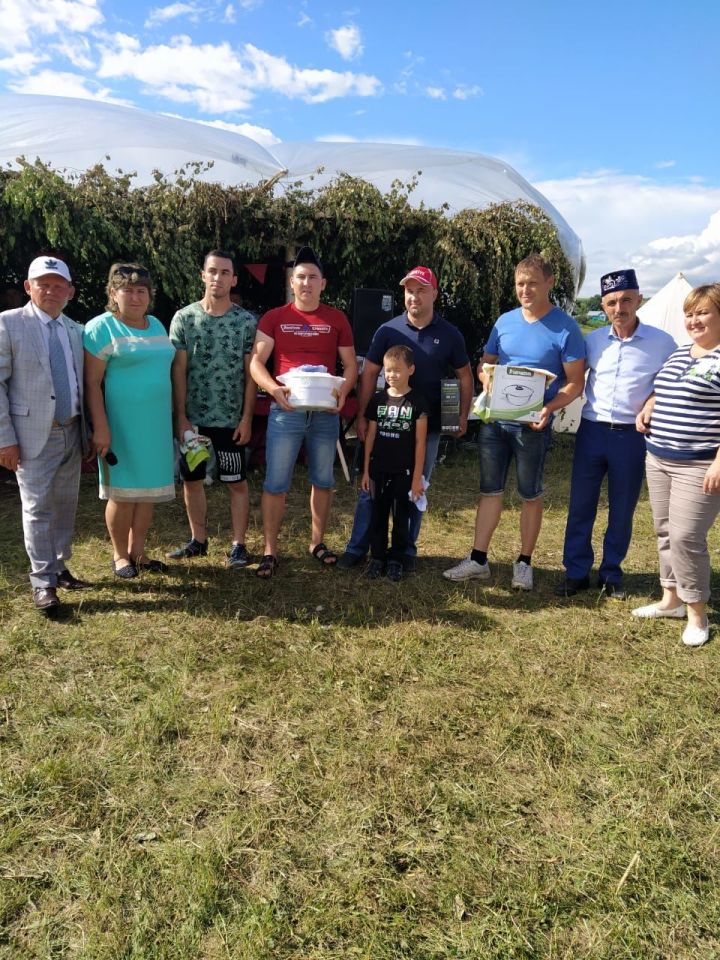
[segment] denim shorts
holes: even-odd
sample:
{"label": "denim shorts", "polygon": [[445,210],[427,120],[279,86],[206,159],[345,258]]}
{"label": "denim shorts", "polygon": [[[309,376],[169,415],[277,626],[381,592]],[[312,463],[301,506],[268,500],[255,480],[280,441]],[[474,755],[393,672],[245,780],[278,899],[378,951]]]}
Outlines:
{"label": "denim shorts", "polygon": [[530,426],[511,421],[492,421],[480,424],[479,441],[480,481],[480,493],[487,496],[498,495],[504,491],[509,466],[514,454],[516,463],[517,489],[521,499],[527,501],[538,499],[543,493],[544,462],[551,439],[551,426],[536,432]]}
{"label": "denim shorts", "polygon": [[310,484],[321,489],[331,489],[335,486],[333,467],[336,454],[336,446],[339,435],[339,415],[321,412],[286,411],[273,403],[269,411],[266,439],[266,472],[263,490],[272,494],[284,494],[289,490],[298,453],[304,441],[307,456]]}

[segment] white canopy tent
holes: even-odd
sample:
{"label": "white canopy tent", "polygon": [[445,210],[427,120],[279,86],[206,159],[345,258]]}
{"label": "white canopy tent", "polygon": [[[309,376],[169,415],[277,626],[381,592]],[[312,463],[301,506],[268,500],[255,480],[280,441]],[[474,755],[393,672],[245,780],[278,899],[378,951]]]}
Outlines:
{"label": "white canopy tent", "polygon": [[364,179],[386,192],[395,179],[407,184],[422,170],[417,187],[410,195],[410,203],[436,207],[447,204],[450,214],[466,208],[481,209],[495,202],[524,200],[540,206],[556,225],[560,241],[574,271],[577,288],[583,281],[585,263],[581,241],[554,206],[507,163],[487,156],[418,146],[358,143],[280,143],[267,148],[242,135],[203,124],[103,102],[49,96],[2,94],[0,98],[0,163],[14,165],[20,155],[33,162],[36,157],[58,169],[78,172],[102,162],[108,171],[136,172],[137,185],[151,183],[156,168],[168,177],[187,163],[213,161],[213,166],[201,179],[231,185],[252,184],[273,179],[277,191],[300,179],[309,187],[323,185],[342,172]]}
{"label": "white canopy tent", "polygon": [[681,272],[675,276],[638,310],[638,315],[641,321],[662,329],[671,334],[678,345],[689,343],[690,339],[685,330],[683,306],[684,301],[692,287]]}

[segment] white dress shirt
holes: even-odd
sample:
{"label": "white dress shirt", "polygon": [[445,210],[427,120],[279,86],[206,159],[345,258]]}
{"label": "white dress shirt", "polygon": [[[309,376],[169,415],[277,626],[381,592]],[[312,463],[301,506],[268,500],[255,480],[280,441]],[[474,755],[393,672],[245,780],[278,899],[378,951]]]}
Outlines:
{"label": "white dress shirt", "polygon": [[667,358],[677,346],[670,335],[664,331],[639,322],[632,335],[624,339],[619,338],[611,326],[593,330],[586,338],[587,364],[589,371],[585,392],[587,401],[582,411],[582,419],[609,423],[632,424],[643,405],[652,392],[655,377]]}
{"label": "white dress shirt", "polygon": [[[80,410],[78,383],[69,336],[61,319],[58,328],[58,337],[64,353],[68,374],[69,385],[72,399],[71,416],[79,416]],[[48,357],[49,355],[50,331],[49,325],[53,319],[33,303],[32,307],[35,314],[41,322],[41,329]]]}

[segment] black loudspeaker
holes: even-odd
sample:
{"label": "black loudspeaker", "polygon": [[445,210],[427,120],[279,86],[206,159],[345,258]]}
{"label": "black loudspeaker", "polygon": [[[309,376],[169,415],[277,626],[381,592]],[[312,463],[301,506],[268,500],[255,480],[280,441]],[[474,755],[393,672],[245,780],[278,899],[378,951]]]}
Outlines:
{"label": "black loudspeaker", "polygon": [[377,328],[395,315],[394,298],[392,291],[378,289],[356,288],[353,293],[352,310],[352,327],[356,355],[365,357],[371,341]]}

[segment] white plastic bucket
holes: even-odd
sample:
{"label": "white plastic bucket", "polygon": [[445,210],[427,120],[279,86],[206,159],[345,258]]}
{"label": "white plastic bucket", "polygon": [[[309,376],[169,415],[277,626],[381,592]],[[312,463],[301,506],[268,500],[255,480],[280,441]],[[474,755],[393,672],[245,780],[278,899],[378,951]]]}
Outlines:
{"label": "white plastic bucket", "polygon": [[287,400],[292,407],[301,410],[320,410],[333,409],[337,407],[337,398],[332,390],[339,390],[344,381],[342,378],[321,372],[305,372],[297,370],[291,370],[277,377],[278,381],[291,389]]}

